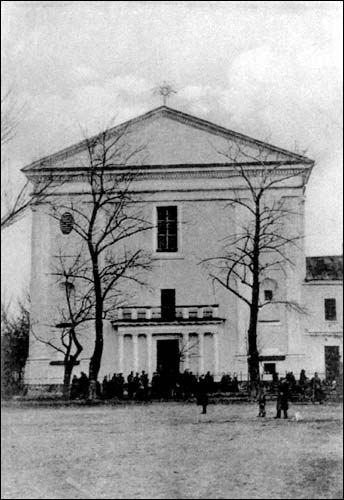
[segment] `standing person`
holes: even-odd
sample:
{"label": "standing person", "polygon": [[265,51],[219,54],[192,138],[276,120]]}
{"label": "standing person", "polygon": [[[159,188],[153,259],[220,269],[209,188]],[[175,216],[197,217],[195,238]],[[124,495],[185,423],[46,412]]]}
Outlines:
{"label": "standing person", "polygon": [[136,400],[137,399],[140,397],[140,389],[142,386],[139,373],[137,371],[133,380],[133,392],[134,392],[133,396]]}
{"label": "standing person", "polygon": [[304,369],[301,369],[300,375],[299,378],[299,390],[301,395],[303,399],[305,399],[306,393],[307,382],[308,380]]}
{"label": "standing person", "polygon": [[87,399],[88,397],[89,381],[87,375],[83,372],[81,372],[81,377],[80,375],[79,382],[80,398],[83,399]]}
{"label": "standing person", "polygon": [[89,391],[88,398],[92,400],[93,400],[97,398],[97,381],[92,379],[89,382]]}
{"label": "standing person", "polygon": [[148,400],[149,384],[149,378],[147,373],[143,370],[140,377],[140,381],[142,388],[142,396],[143,400],[147,401]]}
{"label": "standing person", "polygon": [[232,383],[232,392],[239,392],[239,385],[237,375],[238,374],[234,373]]}
{"label": "standing person", "polygon": [[107,376],[104,376],[102,383],[102,391],[103,399],[108,399],[109,394],[108,389],[108,383]]}
{"label": "standing person", "polygon": [[266,400],[265,389],[263,385],[261,385],[259,389],[258,396],[257,395],[258,406],[259,410],[258,417],[265,417],[266,415]]}
{"label": "standing person", "polygon": [[226,392],[227,390],[228,382],[226,374],[223,371],[220,383],[220,388],[222,392]]}
{"label": "standing person", "polygon": [[207,393],[211,393],[213,392],[214,380],[214,379],[209,370],[206,374],[204,379],[205,381]]}
{"label": "standing person", "polygon": [[151,386],[152,390],[152,398],[160,398],[160,375],[157,373],[159,372],[154,372],[152,378]]}
{"label": "standing person", "polygon": [[323,403],[324,395],[322,387],[322,383],[319,376],[317,372],[315,372],[313,377],[311,381],[312,393],[312,401],[314,404],[317,400],[321,405]]}
{"label": "standing person", "polygon": [[123,399],[124,389],[124,378],[122,373],[119,373],[118,376],[118,397],[121,399]]}
{"label": "standing person", "polygon": [[133,398],[134,388],[134,373],[135,372],[131,371],[127,378],[128,390],[128,398],[131,399]]}
{"label": "standing person", "polygon": [[206,414],[207,412],[208,398],[206,381],[204,375],[202,375],[199,379],[197,387],[197,405],[203,406],[202,407],[202,414]]}
{"label": "standing person", "polygon": [[75,399],[78,397],[79,393],[79,381],[76,375],[74,375],[72,380],[71,387],[71,392],[70,397],[71,399]]}
{"label": "standing person", "polygon": [[307,380],[307,378],[306,373],[304,369],[301,369],[300,375],[299,378],[299,382],[301,386],[305,385]]}
{"label": "standing person", "polygon": [[289,389],[289,385],[287,380],[285,379],[281,379],[281,380],[278,387],[277,408],[277,412],[275,418],[274,416],[275,419],[280,418],[281,418],[281,411],[283,411],[284,417],[286,420],[288,417],[288,411]]}

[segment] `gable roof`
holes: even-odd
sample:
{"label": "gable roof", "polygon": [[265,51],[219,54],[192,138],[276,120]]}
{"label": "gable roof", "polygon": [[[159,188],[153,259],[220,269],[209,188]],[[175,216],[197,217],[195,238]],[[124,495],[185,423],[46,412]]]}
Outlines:
{"label": "gable roof", "polygon": [[320,256],[318,257],[306,257],[306,281],[323,280],[343,280],[343,256]]}
{"label": "gable roof", "polygon": [[[263,148],[272,154],[283,156],[283,163],[290,164],[298,163],[310,165],[313,165],[314,161],[306,157],[266,143],[207,121],[163,105],[144,114],[127,121],[112,128],[107,131],[108,137],[115,135],[123,131],[159,118],[165,118],[181,124],[230,140],[238,141],[252,147]],[[21,171],[26,172],[34,170],[42,170],[59,162],[67,159],[86,150],[87,139],[77,143],[55,153],[44,157],[24,167]],[[89,140],[95,140],[102,134],[98,134],[88,139]],[[248,161],[244,163],[255,164],[260,164],[260,162]],[[230,164],[230,162],[222,162],[222,164]],[[219,163],[215,161],[211,164]],[[205,161],[204,163],[210,163]]]}

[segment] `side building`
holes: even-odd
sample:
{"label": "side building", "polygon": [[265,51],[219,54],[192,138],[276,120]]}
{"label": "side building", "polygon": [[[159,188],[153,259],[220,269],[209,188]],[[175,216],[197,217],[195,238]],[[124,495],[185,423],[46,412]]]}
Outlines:
{"label": "side building", "polygon": [[339,380],[343,373],[343,256],[306,257],[306,277],[302,287],[304,302],[307,312],[304,319],[304,342],[306,355],[305,368],[310,372],[318,371],[322,378]]}

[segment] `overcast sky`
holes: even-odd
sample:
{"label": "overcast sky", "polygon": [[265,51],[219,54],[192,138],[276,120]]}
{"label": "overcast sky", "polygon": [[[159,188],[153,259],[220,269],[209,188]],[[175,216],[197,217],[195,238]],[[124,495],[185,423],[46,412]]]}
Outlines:
{"label": "overcast sky", "polygon": [[[173,83],[178,93],[169,100],[169,106],[287,149],[307,150],[307,156],[315,160],[316,164],[307,188],[306,215],[306,255],[340,254],[342,249],[342,2],[263,2],[237,1],[215,2],[125,2],[3,1],[2,6],[2,88],[14,87],[18,102],[25,104],[23,120],[14,139],[4,152],[17,183],[19,169],[33,160],[72,144],[81,138],[80,124],[91,133],[96,132],[114,116],[121,122],[161,105],[161,100],[151,90],[165,80]],[[19,293],[28,281],[30,261],[29,241],[30,225],[28,218],[3,234],[2,271],[6,298]]]}

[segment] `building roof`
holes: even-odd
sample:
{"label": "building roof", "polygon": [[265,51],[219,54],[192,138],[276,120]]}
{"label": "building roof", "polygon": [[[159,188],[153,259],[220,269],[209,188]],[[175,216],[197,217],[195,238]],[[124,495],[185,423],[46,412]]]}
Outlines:
{"label": "building roof", "polygon": [[[164,156],[162,162],[159,155],[152,154],[150,161],[139,162],[140,165],[149,165],[162,163],[183,164],[212,164],[221,163],[225,164],[229,161],[223,158],[212,144],[208,144],[213,136],[224,141],[238,141],[246,146],[265,153],[264,159],[275,163],[278,158],[285,165],[302,164],[311,167],[314,162],[309,158],[252,138],[207,121],[165,106],[161,106],[106,131],[108,138],[114,137],[124,131],[130,131],[131,137],[136,135],[141,136],[145,129],[149,129],[152,133],[151,124],[159,122],[158,130],[154,130],[153,139],[155,134],[164,134],[160,129],[162,124],[161,120],[164,119],[163,126],[168,130],[161,139],[164,144]],[[22,169],[23,173],[38,170],[44,170],[49,167],[54,169],[61,168],[71,168],[75,163],[75,156],[81,153],[87,149],[87,141],[83,140],[62,150],[33,162]],[[183,145],[179,144],[174,130],[168,129],[166,119],[171,123],[184,125],[184,133],[194,130],[195,144],[191,145],[194,154],[180,158],[179,150],[183,149]],[[249,165],[260,164],[261,162],[249,159]],[[101,134],[88,139],[88,141],[96,140]],[[183,139],[185,143],[190,139],[189,135]],[[196,130],[204,136],[195,136]],[[74,158],[73,164],[65,161]],[[199,157],[194,153],[199,149]],[[167,153],[171,148],[171,155]],[[238,163],[243,163],[242,158]],[[204,150],[207,146],[208,151]]]}
{"label": "building roof", "polygon": [[306,257],[306,281],[325,280],[343,280],[343,256],[318,256],[316,257]]}

